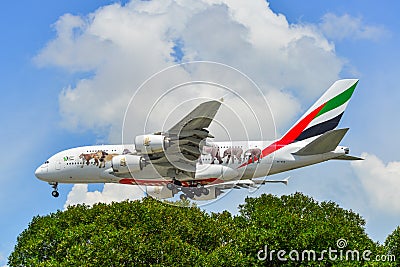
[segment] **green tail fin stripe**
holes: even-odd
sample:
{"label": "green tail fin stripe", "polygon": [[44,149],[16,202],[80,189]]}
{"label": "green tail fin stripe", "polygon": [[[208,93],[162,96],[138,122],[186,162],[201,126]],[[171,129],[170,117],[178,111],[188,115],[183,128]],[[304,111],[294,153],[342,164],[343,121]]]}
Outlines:
{"label": "green tail fin stripe", "polygon": [[348,101],[352,95],[355,89],[358,82],[358,80],[356,83],[345,91],[328,101],[316,116],[315,118],[325,113],[338,107],[342,105]]}

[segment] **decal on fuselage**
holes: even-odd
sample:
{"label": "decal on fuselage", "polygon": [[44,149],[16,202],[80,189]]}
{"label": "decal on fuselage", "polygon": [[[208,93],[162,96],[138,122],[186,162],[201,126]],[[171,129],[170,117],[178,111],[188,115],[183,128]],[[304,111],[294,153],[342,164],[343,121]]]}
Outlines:
{"label": "decal on fuselage", "polygon": [[100,168],[104,168],[106,163],[106,162],[111,161],[114,156],[119,155],[117,154],[110,154],[102,150],[99,150],[99,151],[92,153],[84,153],[80,154],[79,158],[82,159],[82,163],[81,168],[83,168],[85,164],[88,165],[90,164],[92,160],[94,165],[99,167]]}
{"label": "decal on fuselage", "polygon": [[[202,148],[202,156],[210,156],[211,160],[210,159],[210,164],[214,164],[216,159],[220,165],[225,162],[222,160],[226,158],[226,164],[229,164],[230,160],[234,164],[236,159],[240,165],[243,161],[250,160],[259,163],[261,157],[261,153],[262,153],[261,149],[256,147],[247,149],[244,153],[242,146],[235,146],[225,147],[221,149],[218,144],[204,145]],[[199,162],[201,164],[203,164],[203,161],[200,155]],[[223,152],[221,158],[221,153],[222,149],[226,149]]]}

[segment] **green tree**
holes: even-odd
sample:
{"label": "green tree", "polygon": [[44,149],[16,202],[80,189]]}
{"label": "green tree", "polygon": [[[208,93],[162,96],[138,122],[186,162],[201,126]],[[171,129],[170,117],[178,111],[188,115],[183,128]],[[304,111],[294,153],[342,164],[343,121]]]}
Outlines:
{"label": "green tree", "polygon": [[[300,193],[293,194],[295,195],[278,197],[264,194],[257,198],[247,198],[244,204],[240,205],[240,217],[242,232],[235,243],[244,254],[248,256],[249,262],[255,265],[261,265],[256,257],[250,257],[262,250],[261,256],[265,256],[265,247],[270,252],[275,251],[271,258],[269,253],[263,265],[274,266],[285,264],[287,266],[382,266],[382,264],[363,260],[361,253],[366,250],[371,250],[371,256],[380,254],[383,248],[369,238],[365,231],[365,221],[361,216],[350,210],[343,209],[333,202],[325,202],[319,203],[311,198]],[[345,254],[348,250],[352,251],[356,250],[360,252],[359,260],[352,260],[351,253],[347,258]],[[338,251],[331,256],[337,256],[337,260],[331,260],[327,252],[321,253],[330,248]],[[283,262],[277,258],[278,250],[284,250],[287,261]],[[311,250],[315,251],[315,262],[308,259],[314,259],[314,254],[307,254]],[[340,250],[344,252],[340,261]],[[300,253],[294,253],[287,255],[294,250]],[[302,254],[304,250],[306,253],[303,260]]]}
{"label": "green tree", "polygon": [[395,257],[396,266],[400,266],[400,226],[399,226],[388,236],[385,242],[385,244],[387,251],[387,255],[390,255]]}
{"label": "green tree", "polygon": [[141,201],[114,203],[110,205],[102,204],[95,205],[91,208],[83,205],[74,206],[63,212],[59,212],[46,216],[33,218],[29,226],[18,238],[14,252],[9,257],[9,266],[137,266],[142,265],[185,266],[205,263],[205,258],[209,254],[225,240],[229,238],[230,228],[219,228],[215,223],[223,217],[225,223],[232,219],[229,213],[225,213],[209,215],[196,207],[183,208],[165,204],[150,198],[146,198]]}
{"label": "green tree", "polygon": [[377,266],[375,262],[359,261],[332,261],[326,257],[319,261],[305,260],[291,261],[286,254],[287,261],[279,261],[276,255],[271,259],[259,260],[257,256],[260,250],[268,246],[268,251],[275,250],[314,250],[319,253],[330,247],[337,249],[336,241],[342,237],[348,242],[344,249],[371,250],[374,254],[384,249],[367,237],[364,229],[365,221],[356,213],[342,209],[332,202],[318,202],[300,193],[289,196],[278,197],[271,195],[262,195],[257,198],[247,198],[244,204],[240,205],[238,216],[233,216],[227,211],[210,214],[186,203],[179,203],[181,206],[171,205],[147,197],[139,201],[104,204],[97,204],[92,207],[81,205],[70,207],[65,211],[59,211],[46,216],[35,216],[27,228],[19,235],[15,249],[9,257],[9,266],[199,266],[361,266]]}

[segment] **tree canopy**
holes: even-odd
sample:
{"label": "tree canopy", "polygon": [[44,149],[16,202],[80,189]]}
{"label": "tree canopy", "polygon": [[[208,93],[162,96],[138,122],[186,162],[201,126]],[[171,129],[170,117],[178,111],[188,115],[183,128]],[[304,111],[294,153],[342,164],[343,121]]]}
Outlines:
{"label": "tree canopy", "polygon": [[[197,207],[180,207],[148,198],[136,201],[107,204],[97,204],[92,207],[80,205],[70,207],[65,211],[59,211],[46,216],[37,216],[33,218],[28,228],[19,235],[15,249],[9,257],[9,266],[245,266],[308,266],[312,265],[323,266],[390,266],[391,262],[375,262],[375,255],[382,255],[391,252],[398,255],[400,238],[398,229],[390,236],[384,246],[372,241],[365,232],[365,221],[359,214],[341,208],[333,202],[318,202],[300,193],[280,197],[264,194],[257,198],[247,198],[244,204],[239,206],[239,214],[234,216],[227,211],[209,214]],[[360,253],[358,259],[345,257],[347,251]],[[369,260],[362,259],[363,251],[370,251]],[[328,257],[329,249],[337,251]]]}
{"label": "tree canopy", "polygon": [[385,246],[386,246],[388,253],[388,254],[396,256],[395,257],[396,266],[400,266],[400,226],[399,226],[388,236],[385,242]]}

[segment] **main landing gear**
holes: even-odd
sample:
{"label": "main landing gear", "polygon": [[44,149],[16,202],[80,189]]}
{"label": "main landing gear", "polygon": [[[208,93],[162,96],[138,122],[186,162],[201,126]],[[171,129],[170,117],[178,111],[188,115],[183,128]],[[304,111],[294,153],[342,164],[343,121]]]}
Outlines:
{"label": "main landing gear", "polygon": [[205,196],[209,194],[209,190],[199,183],[191,185],[187,187],[181,185],[183,184],[179,181],[174,179],[172,183],[167,184],[167,188],[172,191],[173,195],[177,194],[180,190],[183,193],[179,196],[181,200],[185,200],[189,198],[194,200],[194,197],[200,197],[204,195]]}
{"label": "main landing gear", "polygon": [[51,182],[53,183],[49,183],[52,187],[53,188],[52,195],[52,196],[56,198],[59,197],[58,186],[58,182]]}

